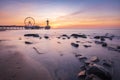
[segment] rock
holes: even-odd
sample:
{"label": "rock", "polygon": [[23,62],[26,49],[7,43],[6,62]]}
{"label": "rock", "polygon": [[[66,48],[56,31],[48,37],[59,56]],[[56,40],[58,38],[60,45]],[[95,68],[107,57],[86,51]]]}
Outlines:
{"label": "rock", "polygon": [[45,40],[46,39],[50,38],[48,36],[44,36]]}
{"label": "rock", "polygon": [[70,37],[68,35],[64,34],[60,36],[64,38],[70,39]]}
{"label": "rock", "polygon": [[120,49],[120,46],[117,46],[117,49]]}
{"label": "rock", "polygon": [[84,65],[79,68],[82,70],[86,70],[86,66]]}
{"label": "rock", "polygon": [[70,37],[66,37],[69,39],[70,39]]}
{"label": "rock", "polygon": [[39,37],[39,35],[37,34],[26,34],[23,36],[32,37]]}
{"label": "rock", "polygon": [[25,44],[34,44],[31,42],[25,41]]}
{"label": "rock", "polygon": [[93,43],[91,41],[87,41],[89,43]]}
{"label": "rock", "polygon": [[89,60],[86,60],[85,63],[86,67],[87,66],[91,64],[92,64],[94,63]]}
{"label": "rock", "polygon": [[88,74],[85,80],[103,80],[101,79],[97,76],[93,74],[90,74],[89,76]]}
{"label": "rock", "polygon": [[108,50],[110,50],[120,52],[120,49],[115,49],[117,48],[111,47],[109,45]]}
{"label": "rock", "polygon": [[19,36],[19,40],[22,40],[21,36],[20,38]]}
{"label": "rock", "polygon": [[107,43],[103,43],[102,46],[103,47],[107,47]]}
{"label": "rock", "polygon": [[105,41],[105,38],[103,37],[102,36],[100,40],[102,41]]}
{"label": "rock", "polygon": [[75,57],[83,56],[81,54],[75,54]]}
{"label": "rock", "polygon": [[42,37],[39,37],[39,39],[42,39]]}
{"label": "rock", "polygon": [[76,41],[76,43],[80,43],[80,41]]}
{"label": "rock", "polygon": [[63,37],[62,40],[63,38],[63,40],[67,38]]}
{"label": "rock", "polygon": [[108,73],[108,70],[107,70],[103,67],[99,65],[95,64],[94,64],[87,69],[87,73],[88,75],[93,74],[99,77],[103,80],[112,80],[112,77],[109,71]]}
{"label": "rock", "polygon": [[82,45],[86,48],[91,47],[91,45]]}
{"label": "rock", "polygon": [[77,38],[81,38],[79,37],[83,38],[87,38],[87,36],[83,34],[72,34],[71,37]]}
{"label": "rock", "polygon": [[104,62],[103,65],[109,67],[111,67],[111,64],[106,62]]}
{"label": "rock", "polygon": [[40,52],[39,51],[36,47],[35,47],[32,48],[39,54],[45,54]]}
{"label": "rock", "polygon": [[78,74],[78,78],[85,78],[86,76],[86,70],[82,70],[84,71],[80,71]]}
{"label": "rock", "polygon": [[98,36],[95,36],[94,39],[100,39],[102,37]]}
{"label": "rock", "polygon": [[68,37],[68,35],[64,34],[60,36],[64,37]]}
{"label": "rock", "polygon": [[60,54],[60,56],[63,56],[63,54]]}
{"label": "rock", "polygon": [[96,44],[103,44],[103,42],[99,41],[95,41]]}
{"label": "rock", "polygon": [[79,46],[79,44],[73,43],[71,43],[72,46],[78,48]]}
{"label": "rock", "polygon": [[103,63],[104,66],[108,67],[112,67],[112,62],[110,61],[106,61],[106,59]]}
{"label": "rock", "polygon": [[60,37],[56,37],[59,39],[60,39]]}
{"label": "rock", "polygon": [[61,44],[61,42],[56,42],[59,44]]}
{"label": "rock", "polygon": [[90,58],[90,61],[93,62],[98,62],[99,60],[100,59],[96,56],[94,56]]}
{"label": "rock", "polygon": [[80,59],[78,60],[87,60],[87,57],[81,56],[77,57]]}

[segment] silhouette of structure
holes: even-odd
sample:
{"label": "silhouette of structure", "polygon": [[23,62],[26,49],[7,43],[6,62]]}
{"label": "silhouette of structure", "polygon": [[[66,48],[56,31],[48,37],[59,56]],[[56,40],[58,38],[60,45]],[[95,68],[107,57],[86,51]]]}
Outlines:
{"label": "silhouette of structure", "polygon": [[1,25],[0,28],[0,30],[20,30],[24,29],[24,26],[20,26],[12,25],[8,26],[10,25]]}
{"label": "silhouette of structure", "polygon": [[45,28],[46,29],[50,29],[49,22],[49,20],[46,21],[47,25]]}
{"label": "silhouette of structure", "polygon": [[26,17],[24,21],[25,27],[25,29],[33,29],[35,24],[35,22],[34,18],[30,17]]}
{"label": "silhouette of structure", "polygon": [[0,30],[16,30],[29,29],[50,29],[49,20],[46,21],[46,25],[47,24],[44,28],[44,26],[36,26],[35,23],[35,19],[31,17],[26,17],[24,21],[25,26],[20,26],[12,25],[8,26],[7,24],[7,26],[3,25],[0,26]]}

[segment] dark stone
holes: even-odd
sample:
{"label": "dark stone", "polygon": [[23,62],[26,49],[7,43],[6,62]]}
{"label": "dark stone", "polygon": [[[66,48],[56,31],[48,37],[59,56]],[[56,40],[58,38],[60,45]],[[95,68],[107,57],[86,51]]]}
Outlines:
{"label": "dark stone", "polygon": [[79,46],[79,44],[73,43],[71,43],[72,46],[78,48]]}
{"label": "dark stone", "polygon": [[117,46],[117,49],[120,49],[120,46]]}
{"label": "dark stone", "polygon": [[85,79],[86,75],[86,70],[82,70],[84,71],[80,71],[78,74],[78,78],[83,79]]}
{"label": "dark stone", "polygon": [[79,68],[82,70],[86,70],[86,66],[84,65]]}
{"label": "dark stone", "polygon": [[60,36],[67,37],[69,36],[65,34],[64,34]]}
{"label": "dark stone", "polygon": [[93,43],[91,41],[87,41],[89,43]]}
{"label": "dark stone", "polygon": [[31,42],[25,41],[25,44],[34,44]]}
{"label": "dark stone", "polygon": [[82,45],[86,48],[91,47],[91,45]]}
{"label": "dark stone", "polygon": [[87,73],[88,75],[93,74],[99,77],[104,80],[112,80],[112,77],[110,73],[103,67],[99,65],[95,64],[94,64],[87,69]]}
{"label": "dark stone", "polygon": [[111,67],[111,64],[106,62],[104,62],[103,65],[109,67]]}
{"label": "dark stone", "polygon": [[86,60],[85,63],[86,67],[87,66],[91,64],[92,64],[94,63],[89,60]]}
{"label": "dark stone", "polygon": [[19,40],[22,40],[21,36],[20,38],[19,36]]}
{"label": "dark stone", "polygon": [[64,34],[60,36],[64,38],[70,39],[70,37],[68,35]]}
{"label": "dark stone", "polygon": [[72,34],[71,37],[77,38],[81,38],[79,37],[83,38],[87,38],[87,36],[83,34]]}
{"label": "dark stone", "polygon": [[42,39],[42,37],[39,37],[39,39]]}
{"label": "dark stone", "polygon": [[96,44],[103,44],[104,42],[99,41],[95,41]]}
{"label": "dark stone", "polygon": [[76,43],[80,43],[80,41],[76,41]]}
{"label": "dark stone", "polygon": [[63,54],[60,54],[60,56],[63,56]]}
{"label": "dark stone", "polygon": [[56,37],[59,39],[60,39],[60,37]]}
{"label": "dark stone", "polygon": [[94,56],[90,58],[90,61],[93,62],[99,62],[99,58],[96,56]]}
{"label": "dark stone", "polygon": [[45,40],[46,39],[50,38],[48,36],[44,36]]}
{"label": "dark stone", "polygon": [[61,42],[56,42],[59,44],[61,44]]}
{"label": "dark stone", "polygon": [[117,49],[113,47],[108,47],[108,50],[120,52],[120,49]]}
{"label": "dark stone", "polygon": [[75,54],[75,57],[83,56],[81,54]]}
{"label": "dark stone", "polygon": [[88,76],[84,79],[87,80],[103,80],[97,76],[93,74],[89,74],[91,75],[86,75]]}
{"label": "dark stone", "polygon": [[66,39],[64,36],[62,39]]}
{"label": "dark stone", "polygon": [[39,37],[39,35],[37,34],[26,34],[23,36],[32,37]]}
{"label": "dark stone", "polygon": [[103,37],[101,37],[101,41],[105,41],[105,38]]}
{"label": "dark stone", "polygon": [[87,57],[81,56],[77,57],[80,59],[78,60],[87,60]]}
{"label": "dark stone", "polygon": [[103,65],[107,67],[112,67],[112,63],[113,62],[109,61],[104,60]]}
{"label": "dark stone", "polygon": [[100,39],[102,37],[98,36],[93,37],[96,39]]}
{"label": "dark stone", "polygon": [[103,47],[107,47],[107,43],[103,43],[102,45]]}

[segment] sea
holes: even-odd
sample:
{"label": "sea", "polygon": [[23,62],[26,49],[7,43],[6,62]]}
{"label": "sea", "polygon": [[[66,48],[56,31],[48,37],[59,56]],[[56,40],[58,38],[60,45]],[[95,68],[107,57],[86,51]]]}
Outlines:
{"label": "sea", "polygon": [[[10,48],[8,47],[11,51],[15,51],[16,50],[22,52],[20,53],[24,53],[24,55],[35,61],[39,64],[39,63],[43,65],[49,72],[50,74],[53,78],[53,80],[78,80],[78,72],[79,74],[81,67],[85,64],[79,60],[80,59],[76,57],[75,54],[80,54],[88,59],[89,59],[93,56],[95,56],[99,57],[100,61],[97,63],[95,64],[98,64],[106,68],[111,74],[113,78],[113,80],[119,80],[120,78],[120,69],[119,71],[120,62],[119,64],[120,58],[120,50],[117,49],[118,46],[120,46],[120,29],[54,29],[46,30],[40,29],[42,30],[12,30],[0,31],[0,44],[2,44],[8,46],[14,46]],[[101,40],[93,38],[96,36],[103,36],[112,37],[112,39],[107,38],[106,37],[104,42],[107,43],[107,47],[104,47],[100,44],[94,42],[101,42],[99,41]],[[110,68],[103,66],[103,61],[105,60],[109,60],[114,62],[114,63],[111,68]],[[83,35],[83,34],[87,36],[87,38],[74,38],[70,37],[73,34],[79,34]],[[41,37],[29,37],[23,36],[26,34],[37,34]],[[79,47],[75,47],[71,45],[71,43],[75,43],[79,45]],[[70,39],[60,36],[65,35],[69,36],[70,38]],[[32,44],[27,44],[25,43],[26,41],[31,43]],[[89,45],[91,47],[85,47],[85,45]],[[47,39],[44,37],[46,36],[50,37]],[[31,62],[31,65],[35,64]],[[36,50],[37,48],[37,52]]]}

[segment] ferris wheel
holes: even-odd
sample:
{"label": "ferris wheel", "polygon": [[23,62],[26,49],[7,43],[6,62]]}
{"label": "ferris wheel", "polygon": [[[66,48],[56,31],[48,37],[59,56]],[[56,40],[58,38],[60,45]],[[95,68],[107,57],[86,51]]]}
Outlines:
{"label": "ferris wheel", "polygon": [[25,26],[30,27],[34,26],[35,25],[35,21],[34,18],[30,17],[26,17],[24,21]]}

